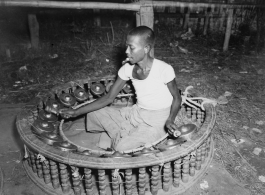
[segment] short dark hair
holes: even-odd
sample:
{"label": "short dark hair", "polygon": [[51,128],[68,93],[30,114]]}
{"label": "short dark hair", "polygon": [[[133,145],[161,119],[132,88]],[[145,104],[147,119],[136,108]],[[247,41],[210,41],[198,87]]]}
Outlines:
{"label": "short dark hair", "polygon": [[153,48],[155,43],[155,36],[154,31],[150,28],[146,26],[139,26],[131,30],[128,34],[128,36],[140,36],[144,39],[146,43],[150,45],[151,48]]}

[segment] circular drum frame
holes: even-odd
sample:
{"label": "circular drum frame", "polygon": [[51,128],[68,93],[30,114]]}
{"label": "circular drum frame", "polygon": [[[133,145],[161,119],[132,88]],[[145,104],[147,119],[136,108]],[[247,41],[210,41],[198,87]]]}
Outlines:
{"label": "circular drum frame", "polygon": [[[19,134],[25,146],[26,152],[29,156],[23,162],[24,167],[28,175],[33,181],[36,184],[47,193],[53,195],[68,195],[72,194],[77,195],[106,195],[110,194],[117,195],[121,192],[127,195],[134,194],[144,195],[151,192],[153,195],[160,194],[164,195],[179,194],[184,192],[188,189],[202,177],[206,171],[213,157],[214,149],[214,145],[211,133],[215,123],[216,115],[215,107],[210,104],[205,104],[205,116],[198,131],[193,135],[191,139],[177,146],[167,150],[151,153],[147,155],[134,156],[130,154],[123,157],[111,157],[107,158],[101,155],[83,153],[82,152],[63,151],[45,143],[39,139],[32,131],[32,125],[35,120],[42,105],[48,99],[42,100],[35,105],[29,105],[18,115],[16,123]],[[111,76],[110,77],[91,80],[91,79],[68,83],[65,87],[54,88],[51,93],[46,97],[51,98],[54,94],[58,94],[65,90],[69,90],[69,84],[72,91],[78,86],[91,83],[91,81],[113,80],[115,78]],[[197,111],[190,110],[190,115],[194,115]]]}

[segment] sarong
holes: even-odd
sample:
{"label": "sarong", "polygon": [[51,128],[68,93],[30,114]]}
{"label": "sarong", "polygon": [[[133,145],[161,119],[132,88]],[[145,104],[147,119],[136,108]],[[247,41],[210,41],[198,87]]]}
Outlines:
{"label": "sarong", "polygon": [[[170,113],[170,107],[165,109],[157,110],[146,110],[135,105],[131,107],[118,108],[112,107],[106,107],[96,111],[87,114],[86,127],[89,132],[95,131],[98,132],[106,132],[107,136],[111,143],[110,147],[117,151],[121,151],[133,149],[150,144],[156,141],[162,137],[166,134],[165,123]],[[102,140],[101,138],[98,145],[100,147],[102,145],[106,146],[106,137],[102,136]]]}

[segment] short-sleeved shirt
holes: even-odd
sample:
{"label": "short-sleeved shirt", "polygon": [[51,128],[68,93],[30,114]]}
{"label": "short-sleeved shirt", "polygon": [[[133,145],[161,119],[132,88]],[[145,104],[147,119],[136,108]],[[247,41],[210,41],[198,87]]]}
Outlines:
{"label": "short-sleeved shirt", "polygon": [[173,97],[168,88],[167,83],[171,81],[175,78],[175,74],[174,70],[172,66],[158,59],[154,59],[152,67],[147,78],[143,80],[140,80],[133,78],[132,74],[134,66],[127,63],[120,68],[118,75],[122,80],[132,80],[132,83],[135,89],[136,94],[137,98],[137,105],[144,109],[153,110],[157,110],[167,108],[171,106],[173,99]]}

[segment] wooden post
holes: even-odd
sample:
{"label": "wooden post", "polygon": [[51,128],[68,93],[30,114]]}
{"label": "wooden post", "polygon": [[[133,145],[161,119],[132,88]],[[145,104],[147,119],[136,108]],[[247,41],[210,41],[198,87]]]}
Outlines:
{"label": "wooden post", "polygon": [[231,32],[232,25],[233,19],[233,9],[229,9],[228,11],[228,15],[226,29],[225,38],[223,47],[223,51],[227,51],[228,49],[229,43]]}
{"label": "wooden post", "polygon": [[204,26],[203,35],[207,35],[208,25],[209,27],[210,16],[211,14],[209,10],[208,11],[208,7],[205,12]]}
{"label": "wooden post", "polygon": [[141,6],[140,11],[140,25],[148,26],[149,28],[153,29],[154,20],[154,16],[153,7],[151,6]]}
{"label": "wooden post", "polygon": [[[153,29],[154,23],[154,14],[153,7],[151,6],[144,6],[144,5],[140,7],[140,11],[136,13],[136,25],[139,26],[146,26],[152,29]],[[151,51],[151,55],[153,58],[154,54],[154,49],[152,49]]]}
{"label": "wooden post", "polygon": [[226,16],[224,8],[221,6],[220,9],[220,14],[221,16],[219,22],[219,31],[223,31],[223,25],[225,18],[225,14]]}
{"label": "wooden post", "polygon": [[101,25],[101,19],[99,13],[100,15],[100,9],[93,9],[94,15],[94,25],[98,27],[102,26]]}
{"label": "wooden post", "polygon": [[140,11],[138,12],[136,12],[136,26],[141,26],[141,22]]}
{"label": "wooden post", "polygon": [[31,40],[31,44],[32,48],[37,49],[38,49],[39,41],[39,25],[35,14],[28,14],[28,20],[30,35]]}
{"label": "wooden post", "polygon": [[188,6],[187,8],[184,19],[183,29],[186,30],[188,29],[189,25],[190,12],[190,8]]}

